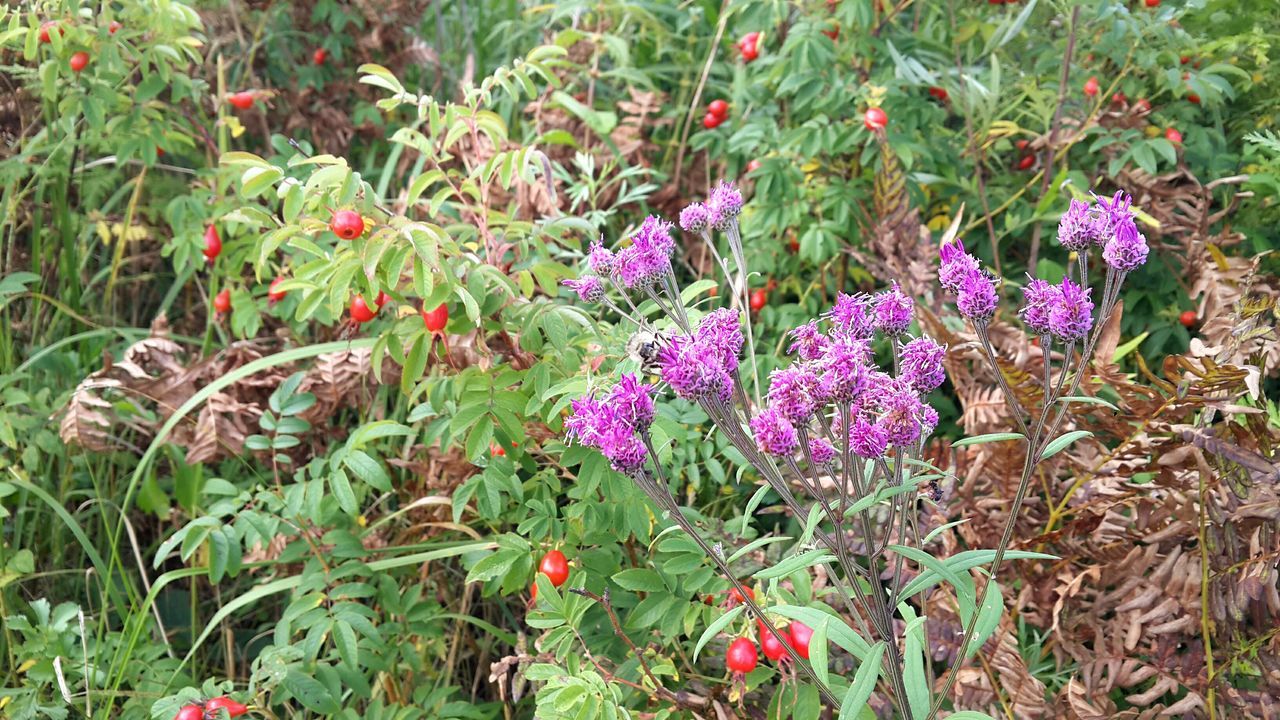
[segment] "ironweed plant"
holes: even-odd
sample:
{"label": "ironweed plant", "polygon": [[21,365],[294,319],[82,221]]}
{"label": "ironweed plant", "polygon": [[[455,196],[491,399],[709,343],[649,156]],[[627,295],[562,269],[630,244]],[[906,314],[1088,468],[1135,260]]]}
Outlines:
{"label": "ironweed plant", "polygon": [[[693,203],[680,212],[680,227],[704,240],[732,291],[732,305],[701,314],[685,306],[673,267],[673,224],[650,216],[619,251],[594,243],[587,258],[588,272],[566,283],[584,301],[602,303],[637,327],[643,369],[574,402],[565,426],[568,438],[599,450],[617,471],[629,477],[700,548],[732,586],[736,605],[707,628],[697,649],[747,611],[753,617],[768,658],[793,665],[842,718],[858,716],[879,685],[899,716],[931,719],[941,710],[960,667],[995,630],[1004,608],[997,577],[1005,559],[1049,556],[1008,550],[1016,517],[1037,464],[1089,433],[1060,431],[1070,402],[1097,400],[1075,396],[1101,330],[1115,307],[1125,276],[1145,261],[1148,250],[1123,193],[1090,203],[1074,200],[1059,224],[1058,239],[1078,260],[1058,285],[1034,278],[1025,284],[1020,318],[1045,351],[1062,358],[1056,368],[1045,362],[1043,406],[1034,412],[1020,406],[996,367],[1017,431],[962,439],[956,445],[1003,441],[1023,442],[1027,451],[1019,484],[999,546],[936,559],[925,549],[930,539],[917,524],[919,504],[938,500],[938,482],[946,474],[922,459],[924,446],[939,420],[924,398],[943,384],[946,348],[927,336],[912,337],[914,301],[895,286],[875,295],[840,294],[829,312],[790,331],[792,364],[772,372],[762,397],[750,327],[737,308],[747,306],[747,275],[738,223],[744,199],[734,185],[721,183],[705,203]],[[722,544],[684,515],[671,489],[651,433],[658,398],[669,392],[700,407],[765,483],[745,511],[748,516],[771,488],[805,529],[792,555],[754,575],[771,583],[818,565],[826,570],[838,609],[759,603],[730,567],[745,551],[726,557]],[[991,365],[996,356],[986,331],[999,302],[1001,281],[952,237],[940,246],[939,283],[973,326]],[[951,588],[963,628],[962,645],[937,692],[926,668],[924,597],[940,585]],[[828,668],[828,641],[854,657],[857,670],[845,679]],[[1090,288],[1090,254],[1097,247],[1105,267],[1100,298]],[[872,344],[883,337],[893,350],[891,368],[876,365]],[[745,666],[741,637],[729,645],[728,669]],[[970,571],[976,568],[988,576],[979,593]],[[966,711],[950,717],[987,717]],[[803,505],[797,489],[814,500]]]}

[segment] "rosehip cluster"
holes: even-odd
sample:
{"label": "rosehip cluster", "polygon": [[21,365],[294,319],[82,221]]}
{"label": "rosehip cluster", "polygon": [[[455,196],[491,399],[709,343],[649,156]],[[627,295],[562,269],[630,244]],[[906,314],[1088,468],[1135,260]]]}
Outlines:
{"label": "rosehip cluster", "polygon": [[193,704],[184,706],[174,715],[174,720],[218,720],[221,716],[218,710],[225,710],[228,717],[237,718],[247,713],[248,709],[245,705],[235,701],[228,697],[222,696],[210,699],[201,706]]}

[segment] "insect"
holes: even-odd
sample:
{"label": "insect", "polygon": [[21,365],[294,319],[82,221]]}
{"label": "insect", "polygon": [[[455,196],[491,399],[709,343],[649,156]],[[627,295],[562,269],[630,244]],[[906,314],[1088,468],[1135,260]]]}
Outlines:
{"label": "insect", "polygon": [[627,355],[638,363],[643,371],[650,374],[657,374],[657,359],[661,350],[668,342],[668,337],[662,333],[656,333],[644,330],[638,330],[629,339],[626,346]]}

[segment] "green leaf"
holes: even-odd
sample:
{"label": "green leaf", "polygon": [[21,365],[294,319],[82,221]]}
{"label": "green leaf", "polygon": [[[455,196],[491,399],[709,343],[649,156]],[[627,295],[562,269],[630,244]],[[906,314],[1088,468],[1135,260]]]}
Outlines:
{"label": "green leaf", "polygon": [[987,592],[975,626],[974,634],[966,647],[966,657],[970,657],[978,651],[995,630],[998,625],[1004,610],[1003,595],[999,585],[993,581],[988,581],[993,584]]}
{"label": "green leaf", "polygon": [[1149,336],[1150,332],[1144,332],[1131,340],[1117,347],[1112,358],[1112,363],[1117,363],[1122,359],[1136,350],[1145,339]]}
{"label": "green leaf", "polygon": [[1013,440],[1025,439],[1025,436],[1020,433],[1007,432],[1005,433],[997,433],[985,434],[971,437],[963,438],[952,443],[952,447],[957,447]]}
{"label": "green leaf", "polygon": [[351,625],[343,620],[336,620],[333,627],[333,636],[334,644],[343,663],[354,669],[358,669],[358,648],[356,635]]}
{"label": "green leaf", "polygon": [[872,646],[867,658],[860,663],[856,672],[852,683],[842,702],[839,720],[854,720],[855,713],[859,713],[866,705],[876,685],[885,649],[885,643],[881,641]]}
{"label": "green leaf", "polygon": [[783,560],[772,567],[765,568],[755,573],[755,577],[762,580],[784,577],[798,570],[810,567],[817,564],[833,560],[834,556],[825,550],[815,549]]}
{"label": "green leaf", "polygon": [[702,648],[713,638],[717,636],[720,632],[737,618],[745,609],[746,605],[739,605],[725,613],[708,625],[697,642],[695,648],[692,659],[696,662]]}
{"label": "green leaf", "polygon": [[359,507],[354,493],[346,474],[342,469],[338,468],[329,475],[329,485],[335,499],[344,512],[353,516],[358,514]]}
{"label": "green leaf", "polygon": [[291,668],[280,685],[310,711],[324,715],[333,715],[339,713],[341,709],[337,701],[331,696],[326,688],[319,681],[295,668]]}
{"label": "green leaf", "polygon": [[824,621],[815,626],[811,637],[809,650],[811,667],[819,681],[823,685],[830,686],[830,681],[828,657],[827,630],[829,621]]}
{"label": "green leaf", "polygon": [[1091,431],[1077,430],[1065,434],[1055,439],[1047,445],[1041,455],[1040,460],[1045,460],[1061,451],[1077,440],[1094,435]]}
{"label": "green leaf", "polygon": [[343,464],[350,469],[359,479],[382,492],[390,492],[392,488],[389,476],[380,463],[361,450],[352,450],[343,456]]}
{"label": "green leaf", "polygon": [[1112,403],[1104,399],[1091,396],[1063,396],[1058,398],[1056,402],[1071,403],[1080,403],[1102,405],[1118,412],[1121,410]]}
{"label": "green leaf", "polygon": [[665,590],[666,586],[661,577],[656,571],[646,568],[631,568],[617,573],[612,576],[612,581],[627,590],[642,592],[659,592]]}

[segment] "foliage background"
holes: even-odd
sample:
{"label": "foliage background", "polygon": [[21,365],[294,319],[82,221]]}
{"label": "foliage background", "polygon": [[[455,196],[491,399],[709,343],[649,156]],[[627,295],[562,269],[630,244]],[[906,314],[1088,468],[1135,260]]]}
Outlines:
{"label": "foliage background", "polygon": [[[0,246],[1,605],[6,715],[169,717],[183,700],[232,690],[272,716],[485,717],[606,713],[818,712],[817,694],[761,666],[741,711],[730,702],[720,652],[691,657],[727,586],[687,544],[666,535],[640,494],[592,454],[559,442],[563,409],[597,379],[631,367],[625,337],[559,289],[594,237],[621,238],[649,212],[672,214],[722,176],[747,188],[746,247],[769,302],[756,318],[763,373],[781,358],[782,332],[826,308],[837,291],[870,290],[896,278],[932,313],[925,329],[950,344],[950,382],[934,398],[945,420],[932,459],[956,474],[928,523],[967,522],[938,534],[938,553],[993,545],[1017,469],[998,449],[950,449],[952,439],[1003,428],[1002,406],[964,328],[931,289],[936,236],[958,216],[967,242],[1010,278],[1061,273],[1067,259],[1051,235],[1069,196],[1126,188],[1146,215],[1154,259],[1133,282],[1089,389],[1124,408],[1073,418],[1098,440],[1054,459],[1019,527],[1019,545],[1062,560],[1018,565],[1008,620],[959,682],[957,702],[999,716],[1266,716],[1276,697],[1276,373],[1277,79],[1272,67],[1280,10],[1216,0],[1146,3],[825,2],[212,4],[130,0],[114,3],[41,2],[9,8],[0,20],[3,237]],[[685,502],[738,546],[769,535],[797,536],[797,523],[768,501],[746,512],[755,489],[721,439],[683,430],[706,421],[689,405],[658,419]],[[536,559],[555,546],[571,557],[571,585],[610,595],[623,635],[600,603],[543,587],[537,609],[527,607]],[[1037,377],[1039,353],[1009,326],[995,335],[1009,379]],[[356,206],[378,229],[348,249],[323,232],[330,208]],[[378,320],[354,333],[343,325],[351,293],[392,294]],[[825,579],[798,572],[770,592],[804,604],[820,598]],[[422,329],[417,309],[448,303],[447,346]],[[888,142],[876,143],[860,121],[869,104],[889,112]],[[198,253],[206,225],[218,223],[226,249],[210,267]],[[732,44],[748,30],[765,33],[760,59],[744,64]],[[728,100],[731,120],[709,131],[700,122],[709,99]],[[265,287],[278,273],[291,278],[284,302],[269,304]],[[712,277],[707,258],[686,254],[688,279]],[[228,92],[260,91],[248,112],[227,105]],[[229,317],[207,311],[220,289],[233,291]],[[69,72],[67,57],[84,48],[93,58],[84,73]],[[37,28],[50,19],[65,30],[41,45]],[[778,559],[771,548],[749,556],[753,570]],[[691,302],[718,304],[703,281]],[[937,662],[955,638],[937,637]]]}

